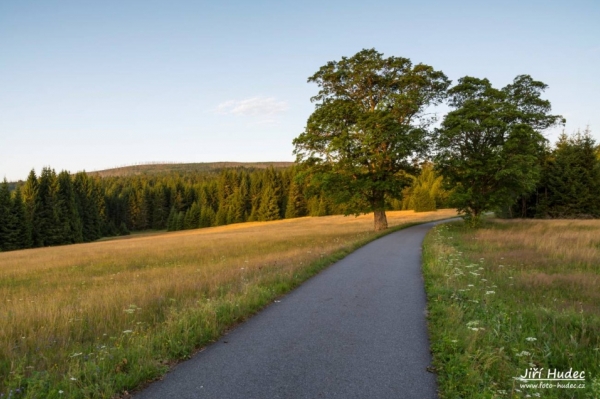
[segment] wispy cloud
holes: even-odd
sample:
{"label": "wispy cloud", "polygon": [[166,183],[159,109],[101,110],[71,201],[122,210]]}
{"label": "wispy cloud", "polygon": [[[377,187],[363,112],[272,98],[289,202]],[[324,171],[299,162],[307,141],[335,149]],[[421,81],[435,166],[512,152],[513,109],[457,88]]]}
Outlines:
{"label": "wispy cloud", "polygon": [[276,116],[284,112],[289,109],[287,102],[279,100],[273,97],[263,97],[259,96],[241,100],[231,100],[221,103],[216,108],[217,114],[252,117],[258,120],[259,123],[272,123],[276,122]]}

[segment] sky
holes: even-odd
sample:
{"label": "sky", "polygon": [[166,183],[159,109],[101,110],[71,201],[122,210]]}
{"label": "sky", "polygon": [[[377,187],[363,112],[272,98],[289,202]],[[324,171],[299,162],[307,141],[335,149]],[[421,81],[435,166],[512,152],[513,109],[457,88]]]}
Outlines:
{"label": "sky", "polygon": [[[510,83],[517,75],[528,74],[550,86],[543,95],[552,102],[553,113],[565,116],[567,133],[589,126],[596,141],[600,140],[600,1],[433,1],[372,0],[234,1],[28,1],[0,1],[0,179],[25,180],[30,170],[49,166],[57,170],[88,171],[146,162],[294,161],[292,140],[301,133],[315,105],[309,101],[319,88],[306,80],[324,64],[372,47],[386,56],[407,57],[415,63],[424,63],[444,72],[453,82],[466,75],[489,79],[498,89]],[[562,129],[556,128],[545,133],[552,143]],[[436,110],[443,117],[445,108]]]}

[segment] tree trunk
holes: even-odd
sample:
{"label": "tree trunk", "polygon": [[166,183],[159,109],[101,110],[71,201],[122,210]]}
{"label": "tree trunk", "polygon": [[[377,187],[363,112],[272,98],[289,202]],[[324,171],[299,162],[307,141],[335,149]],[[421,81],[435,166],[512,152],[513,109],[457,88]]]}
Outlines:
{"label": "tree trunk", "polygon": [[383,210],[375,210],[374,213],[374,227],[375,231],[380,231],[384,230],[388,228],[387,219],[386,215],[385,210],[381,209]]}

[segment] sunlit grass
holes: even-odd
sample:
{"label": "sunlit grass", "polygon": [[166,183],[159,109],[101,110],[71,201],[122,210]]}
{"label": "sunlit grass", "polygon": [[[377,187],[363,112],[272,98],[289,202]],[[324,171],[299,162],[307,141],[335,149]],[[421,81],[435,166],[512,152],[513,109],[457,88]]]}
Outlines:
{"label": "sunlit grass", "polygon": [[[600,398],[600,245],[600,221],[534,220],[493,220],[480,229],[470,230],[459,224],[440,225],[427,236],[424,251],[424,270],[429,301],[429,326],[441,398]],[[544,378],[550,368],[561,371],[578,370],[586,372],[585,389],[528,388],[514,377],[522,376],[527,368],[543,369]]]}
{"label": "sunlit grass", "polygon": [[[24,397],[108,397],[161,374],[173,360],[185,358],[197,348],[215,339],[228,327],[243,319],[315,273],[327,264],[374,237],[372,214],[356,218],[339,216],[295,219],[264,223],[249,223],[172,233],[139,235],[121,239],[85,244],[0,253],[0,392],[15,394],[17,388]],[[418,214],[410,211],[388,213],[389,226],[393,226],[450,217],[455,211],[444,210]]]}

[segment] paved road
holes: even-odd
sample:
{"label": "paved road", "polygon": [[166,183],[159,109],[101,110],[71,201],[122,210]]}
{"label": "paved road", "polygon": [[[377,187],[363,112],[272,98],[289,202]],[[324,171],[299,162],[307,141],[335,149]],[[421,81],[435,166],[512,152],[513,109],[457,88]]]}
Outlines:
{"label": "paved road", "polygon": [[161,381],[156,382],[136,395],[135,399],[167,399],[208,398],[231,399],[312,398],[366,399],[377,398],[427,399],[437,398],[435,376],[425,370],[431,363],[425,316],[426,300],[420,267],[421,245],[424,235],[435,223],[428,223],[399,231],[368,244],[325,270],[270,306],[188,361],[181,363]]}

